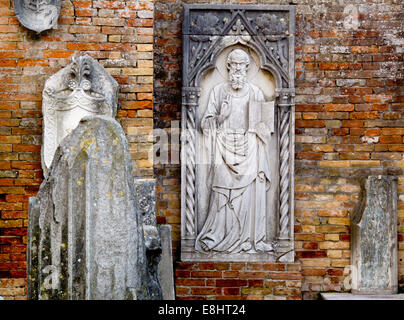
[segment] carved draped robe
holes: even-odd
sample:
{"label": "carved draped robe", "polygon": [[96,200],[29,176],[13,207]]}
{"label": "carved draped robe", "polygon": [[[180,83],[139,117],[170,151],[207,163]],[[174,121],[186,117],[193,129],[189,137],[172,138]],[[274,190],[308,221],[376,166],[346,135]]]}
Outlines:
{"label": "carved draped robe", "polygon": [[230,115],[219,126],[217,119],[221,112],[221,106],[229,91],[229,84],[223,83],[213,88],[208,101],[207,109],[201,121],[201,127],[203,131],[203,144],[209,159],[207,185],[210,195],[207,216],[202,228],[197,237],[194,248],[201,252],[209,252],[213,251],[230,253],[245,252],[251,253],[270,250],[267,237],[267,192],[270,186],[270,174],[269,155],[267,144],[253,130],[249,130],[249,117],[248,113],[250,101],[264,101],[263,92],[257,87],[251,84],[245,84],[249,87],[240,97],[232,96],[229,103],[231,110]]}

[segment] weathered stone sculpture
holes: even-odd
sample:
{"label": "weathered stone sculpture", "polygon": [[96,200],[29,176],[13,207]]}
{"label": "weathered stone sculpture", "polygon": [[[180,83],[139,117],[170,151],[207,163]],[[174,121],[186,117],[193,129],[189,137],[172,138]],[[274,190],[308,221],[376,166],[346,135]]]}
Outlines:
{"label": "weathered stone sculpture", "polygon": [[351,260],[352,294],[397,294],[398,286],[397,225],[397,184],[395,178],[391,176],[369,176],[366,181],[362,189],[361,195],[360,204],[356,209],[352,217]]}
{"label": "weathered stone sculpture", "polygon": [[[215,251],[232,253],[243,252],[252,253],[274,251],[271,241],[276,236],[268,231],[267,214],[268,216],[267,194],[271,181],[269,154],[269,140],[274,127],[273,110],[273,103],[264,103],[264,95],[261,89],[247,81],[247,70],[250,63],[249,55],[243,49],[235,49],[228,54],[227,62],[229,73],[229,81],[216,85],[211,91],[206,111],[201,121],[201,127],[204,132],[205,146],[209,151],[212,162],[209,172],[209,212],[195,243],[197,250],[203,252]],[[267,117],[266,121],[262,118],[262,114]]]}
{"label": "weathered stone sculpture", "polygon": [[[136,193],[132,173],[132,161],[130,157],[127,140],[119,123],[107,116],[87,116],[81,120],[79,124],[60,144],[55,154],[49,173],[42,184],[37,197],[30,200],[28,259],[28,294],[30,299],[161,299],[161,291],[158,283],[155,264],[161,251],[156,227],[150,225],[144,227],[142,214],[139,209],[139,202],[135,199]],[[147,229],[146,236],[143,229]]]}
{"label": "weathered stone sculpture", "polygon": [[162,296],[164,300],[175,300],[175,296],[174,275],[172,259],[172,250],[171,225],[168,224],[158,225],[159,230],[159,234],[161,239],[161,246],[162,248],[161,259],[158,266],[158,277],[162,292]]}
{"label": "weathered stone sculpture", "polygon": [[119,86],[113,77],[95,60],[87,55],[82,56],[74,55],[70,64],[49,78],[44,84],[42,110],[44,118],[43,143],[42,150],[42,167],[46,175],[57,147],[64,137],[70,133],[78,124],[81,118],[88,115],[100,114],[115,117],[117,106],[117,97]]}
{"label": "weathered stone sculpture", "polygon": [[57,22],[61,9],[61,0],[13,0],[13,6],[17,17],[20,22],[24,26],[28,29],[41,33],[43,31],[54,28],[57,24]]}
{"label": "weathered stone sculpture", "polygon": [[294,6],[184,4],[183,55],[181,188],[181,260],[188,261],[294,261],[293,221],[294,119]]}
{"label": "weathered stone sculpture", "polygon": [[172,257],[171,236],[171,225],[158,225],[158,235],[156,232],[156,200],[155,187],[156,183],[155,179],[135,179],[135,190],[137,207],[143,217],[144,227],[144,233],[146,241],[146,246],[149,250],[146,251],[148,259],[150,272],[153,276],[155,281],[159,283],[161,288],[162,296],[164,300],[175,300]]}

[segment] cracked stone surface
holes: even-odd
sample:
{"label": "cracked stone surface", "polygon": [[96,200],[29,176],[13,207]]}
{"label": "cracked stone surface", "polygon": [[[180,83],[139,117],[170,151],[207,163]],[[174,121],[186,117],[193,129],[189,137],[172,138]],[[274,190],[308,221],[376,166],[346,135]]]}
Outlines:
{"label": "cracked stone surface", "polygon": [[[157,264],[160,258],[161,246],[157,228],[150,219],[149,224],[144,226],[144,217],[138,205],[132,173],[132,163],[126,138],[120,124],[110,117],[97,115],[83,118],[76,129],[63,140],[56,151],[49,173],[41,185],[38,196],[30,199],[28,263],[29,299],[162,299],[161,290],[157,278]],[[144,233],[146,229],[149,236],[146,242]]]}

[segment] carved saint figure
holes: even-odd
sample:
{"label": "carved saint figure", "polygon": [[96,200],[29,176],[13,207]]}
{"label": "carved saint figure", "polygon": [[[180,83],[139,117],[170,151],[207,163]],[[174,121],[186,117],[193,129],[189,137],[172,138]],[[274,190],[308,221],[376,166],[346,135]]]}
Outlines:
{"label": "carved saint figure", "polygon": [[207,182],[210,190],[210,196],[207,216],[203,226],[196,239],[195,248],[201,252],[209,252],[214,251],[232,253],[243,252],[252,253],[273,251],[273,247],[267,236],[267,191],[270,186],[270,174],[269,153],[267,148],[270,131],[265,116],[264,105],[264,95],[261,89],[247,81],[247,71],[250,61],[249,55],[243,49],[233,49],[227,57],[227,66],[229,73],[228,82],[216,85],[211,91],[206,111],[201,121],[204,143],[209,150],[210,158],[210,165]]}

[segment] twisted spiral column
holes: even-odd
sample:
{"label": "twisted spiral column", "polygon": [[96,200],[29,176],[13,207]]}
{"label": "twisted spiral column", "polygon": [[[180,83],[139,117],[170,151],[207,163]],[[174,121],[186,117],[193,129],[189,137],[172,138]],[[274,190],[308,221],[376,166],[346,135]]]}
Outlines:
{"label": "twisted spiral column", "polygon": [[185,204],[186,202],[185,214],[186,220],[185,225],[186,235],[191,236],[195,236],[195,155],[196,157],[195,148],[195,128],[196,130],[195,121],[195,107],[187,107],[186,134],[186,197]]}
{"label": "twisted spiral column", "polygon": [[281,110],[280,125],[280,234],[279,239],[289,239],[289,187],[290,183],[289,170],[289,140],[290,109],[287,107],[283,107]]}

